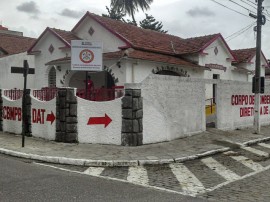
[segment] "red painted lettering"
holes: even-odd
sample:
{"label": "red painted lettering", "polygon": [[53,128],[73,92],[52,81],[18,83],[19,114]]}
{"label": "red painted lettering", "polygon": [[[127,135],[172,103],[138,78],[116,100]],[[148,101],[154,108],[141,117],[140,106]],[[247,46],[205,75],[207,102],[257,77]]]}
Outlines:
{"label": "red painted lettering", "polygon": [[254,108],[252,107],[242,107],[244,108],[240,108],[240,117],[249,117],[254,115]]}
{"label": "red painted lettering", "polygon": [[32,111],[32,122],[35,123],[44,124],[45,116],[45,114],[46,110],[44,109],[37,109],[33,108]]}
{"label": "red painted lettering", "polygon": [[7,120],[20,121],[21,121],[22,113],[21,108],[17,107],[15,107],[3,106],[2,111],[2,115],[3,119]]}

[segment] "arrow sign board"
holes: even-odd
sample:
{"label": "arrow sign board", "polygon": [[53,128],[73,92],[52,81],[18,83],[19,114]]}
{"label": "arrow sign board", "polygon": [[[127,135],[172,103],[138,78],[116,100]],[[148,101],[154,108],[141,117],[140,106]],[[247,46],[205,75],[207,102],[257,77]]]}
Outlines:
{"label": "arrow sign board", "polygon": [[105,112],[105,116],[103,117],[90,117],[88,121],[87,125],[104,125],[104,129],[105,128],[112,122],[112,120]]}

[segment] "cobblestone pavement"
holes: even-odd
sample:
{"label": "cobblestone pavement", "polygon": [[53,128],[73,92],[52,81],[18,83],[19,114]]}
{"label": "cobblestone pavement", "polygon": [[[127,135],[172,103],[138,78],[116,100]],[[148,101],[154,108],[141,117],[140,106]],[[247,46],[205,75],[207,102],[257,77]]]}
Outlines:
{"label": "cobblestone pavement", "polygon": [[[55,165],[59,168],[65,170],[70,170],[84,174],[94,176],[116,180],[128,182],[135,184],[185,195],[207,198],[208,200],[231,201],[270,201],[270,160],[269,156],[270,152],[270,140],[269,142],[261,143],[252,146],[236,147],[230,151],[200,159],[193,160],[180,163],[174,163],[165,165],[153,166],[121,167],[79,167],[75,166]],[[50,163],[46,166],[52,166]],[[265,174],[267,177],[263,178]]]}

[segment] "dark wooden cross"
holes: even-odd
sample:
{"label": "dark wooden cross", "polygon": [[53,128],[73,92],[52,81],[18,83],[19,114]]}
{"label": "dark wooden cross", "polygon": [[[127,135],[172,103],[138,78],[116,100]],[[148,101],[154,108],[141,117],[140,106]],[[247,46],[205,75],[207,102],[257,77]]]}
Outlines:
{"label": "dark wooden cross", "polygon": [[22,127],[22,147],[24,147],[25,139],[26,124],[27,120],[26,111],[26,101],[25,103],[26,97],[27,79],[27,75],[30,74],[35,74],[35,69],[33,68],[29,68],[28,61],[26,60],[24,60],[23,67],[11,67],[11,73],[16,73],[23,74],[24,78],[24,87],[23,91],[22,108]]}

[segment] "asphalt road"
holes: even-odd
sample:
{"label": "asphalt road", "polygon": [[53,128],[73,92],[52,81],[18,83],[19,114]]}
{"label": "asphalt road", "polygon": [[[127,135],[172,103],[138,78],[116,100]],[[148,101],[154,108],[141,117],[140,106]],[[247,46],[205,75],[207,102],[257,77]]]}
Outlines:
{"label": "asphalt road", "polygon": [[22,201],[26,202],[36,201],[34,202],[43,201],[66,201],[64,202],[73,201],[116,201],[118,202],[123,201],[127,202],[132,201],[145,201],[149,202],[154,201],[203,201],[203,200],[177,194],[160,191],[130,184],[122,182],[120,182],[72,173],[58,170],[38,165],[28,161],[7,157],[9,156],[0,155],[0,202],[11,202]]}

